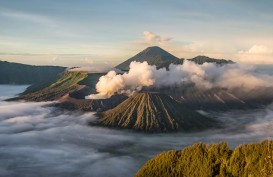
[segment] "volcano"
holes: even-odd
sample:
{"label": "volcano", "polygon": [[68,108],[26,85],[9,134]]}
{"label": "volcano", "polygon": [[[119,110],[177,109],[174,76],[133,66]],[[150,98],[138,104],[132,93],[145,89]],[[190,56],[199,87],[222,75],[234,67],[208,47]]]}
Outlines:
{"label": "volcano", "polygon": [[187,132],[203,130],[216,125],[216,121],[210,118],[208,118],[190,109],[178,102],[173,99],[169,96],[164,94],[158,93],[145,92],[141,93],[136,93],[130,97],[113,109],[104,112],[98,113],[99,118],[96,122],[91,124],[103,126],[136,130],[146,132],[160,132],[183,131]]}
{"label": "volcano", "polygon": [[157,68],[167,67],[172,63],[176,64],[180,64],[183,63],[183,59],[180,59],[169,53],[161,48],[157,46],[152,46],[154,47],[149,47],[144,50],[131,58],[116,66],[115,68],[117,68],[121,70],[129,70],[129,66],[132,61],[142,62],[147,61],[148,64],[157,66]]}

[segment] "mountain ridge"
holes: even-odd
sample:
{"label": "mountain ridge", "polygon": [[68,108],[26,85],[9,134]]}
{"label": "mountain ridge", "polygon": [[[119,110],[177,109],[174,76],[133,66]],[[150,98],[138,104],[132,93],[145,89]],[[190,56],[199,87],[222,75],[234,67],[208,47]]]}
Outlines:
{"label": "mountain ridge", "polygon": [[231,60],[221,59],[217,59],[202,55],[200,55],[193,58],[189,59],[186,60],[194,62],[198,64],[202,64],[207,62],[208,63],[214,63],[222,65],[223,64],[231,64],[235,63]]}

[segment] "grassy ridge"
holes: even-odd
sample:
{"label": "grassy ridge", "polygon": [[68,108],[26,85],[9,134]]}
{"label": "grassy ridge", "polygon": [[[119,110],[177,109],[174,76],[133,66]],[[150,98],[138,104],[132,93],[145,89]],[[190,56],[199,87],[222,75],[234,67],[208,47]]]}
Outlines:
{"label": "grassy ridge", "polygon": [[231,150],[226,143],[214,144],[208,145],[201,143],[195,144],[184,149],[185,150],[163,152],[147,162],[136,174],[135,177],[206,177],[273,177],[273,141],[264,141],[256,144],[247,144],[239,145],[235,150]]}
{"label": "grassy ridge", "polygon": [[79,87],[78,83],[82,80],[88,76],[87,72],[72,72],[66,71],[59,75],[57,79],[49,81],[44,83],[38,84],[31,86],[23,93],[17,98],[15,99],[22,99],[30,101],[52,101],[58,99],[68,93],[74,91]]}

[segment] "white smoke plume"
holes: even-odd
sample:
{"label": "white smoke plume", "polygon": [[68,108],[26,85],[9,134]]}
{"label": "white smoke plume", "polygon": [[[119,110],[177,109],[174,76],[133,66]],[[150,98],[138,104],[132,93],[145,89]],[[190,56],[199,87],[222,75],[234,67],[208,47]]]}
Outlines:
{"label": "white smoke plume", "polygon": [[232,88],[253,89],[257,87],[273,87],[273,77],[268,75],[264,75],[254,72],[254,68],[237,64],[230,64],[221,66],[213,63],[205,63],[201,65],[188,61],[184,61],[183,65],[170,65],[168,71],[166,68],[156,69],[156,66],[152,66],[145,62],[142,63],[138,62],[131,62],[129,73],[118,74],[114,71],[110,71],[104,76],[102,76],[96,86],[98,94],[93,94],[86,97],[86,99],[103,99],[108,98],[117,93],[125,93],[129,95],[137,91],[139,91],[144,87],[159,87],[174,86],[176,85],[181,86],[191,84],[193,84],[197,87],[209,89],[214,87],[218,87],[231,89]]}

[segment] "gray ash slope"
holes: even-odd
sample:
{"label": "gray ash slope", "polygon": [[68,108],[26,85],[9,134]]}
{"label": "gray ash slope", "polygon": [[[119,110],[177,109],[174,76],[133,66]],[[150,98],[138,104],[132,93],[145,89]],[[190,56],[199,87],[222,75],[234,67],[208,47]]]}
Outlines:
{"label": "gray ash slope", "polygon": [[218,123],[214,120],[210,118],[206,117],[183,105],[167,95],[159,93],[145,92],[140,93],[136,93],[130,97],[113,109],[103,112],[98,114],[100,118],[96,122],[91,124],[97,125],[118,128],[131,129],[139,131],[148,132],[162,132],[183,131],[188,132],[195,131],[199,131],[213,127],[217,127]]}

